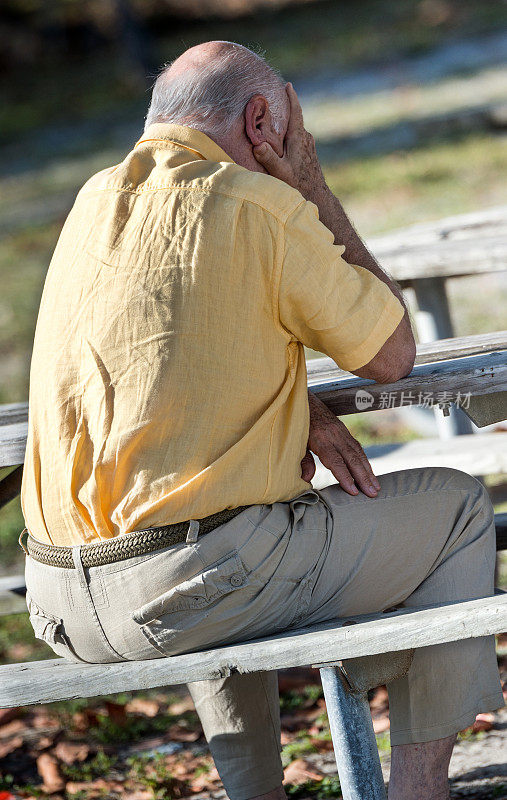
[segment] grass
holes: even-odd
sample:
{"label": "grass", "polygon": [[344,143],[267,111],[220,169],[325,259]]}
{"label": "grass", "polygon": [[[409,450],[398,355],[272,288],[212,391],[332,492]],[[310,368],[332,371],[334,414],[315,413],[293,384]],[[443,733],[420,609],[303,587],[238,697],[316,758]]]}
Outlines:
{"label": "grass", "polygon": [[486,134],[471,134],[445,141],[433,140],[411,151],[359,158],[343,163],[326,163],[325,174],[331,189],[341,199],[359,231],[365,235],[379,234],[388,230],[422,221],[474,210],[506,202],[502,174],[507,163],[507,136]]}
{"label": "grass", "polygon": [[158,752],[153,755],[137,756],[126,761],[130,767],[130,776],[145,788],[151,791],[154,800],[165,800],[169,797],[172,799],[182,796],[181,791],[186,785],[186,782],[176,779],[168,767],[163,755]]}
{"label": "grass", "polygon": [[297,708],[308,705],[312,705],[319,699],[323,697],[322,687],[318,685],[312,684],[297,690],[288,690],[280,695],[280,708],[282,713],[290,712]]}
{"label": "grass", "polygon": [[286,792],[287,796],[296,800],[300,798],[312,797],[316,800],[327,800],[327,798],[342,798],[339,778],[332,776],[325,776],[321,781],[307,781],[303,783],[295,785],[289,784],[284,787]]}
{"label": "grass", "polygon": [[69,780],[83,782],[85,781],[90,782],[97,777],[106,777],[116,764],[118,760],[116,756],[108,754],[101,750],[99,750],[94,757],[82,763],[71,764],[71,765],[61,764],[61,773]]}

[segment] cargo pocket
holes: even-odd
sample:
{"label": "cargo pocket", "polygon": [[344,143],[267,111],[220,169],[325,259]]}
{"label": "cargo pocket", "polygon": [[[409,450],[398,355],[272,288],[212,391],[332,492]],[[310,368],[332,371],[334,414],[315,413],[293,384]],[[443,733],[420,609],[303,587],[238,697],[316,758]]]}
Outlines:
{"label": "cargo pocket", "polygon": [[150,643],[163,655],[171,655],[216,644],[230,636],[234,626],[231,627],[231,620],[235,615],[237,620],[237,597],[233,594],[250,585],[250,579],[236,550],[223,560],[207,568],[202,572],[188,580],[179,584],[159,597],[136,610],[132,616]]}
{"label": "cargo pocket", "polygon": [[63,620],[45,611],[33,601],[27,591],[26,596],[30,622],[34,631],[35,637],[45,642],[56,654],[74,662],[87,663],[76,655],[64,631],[63,624]]}

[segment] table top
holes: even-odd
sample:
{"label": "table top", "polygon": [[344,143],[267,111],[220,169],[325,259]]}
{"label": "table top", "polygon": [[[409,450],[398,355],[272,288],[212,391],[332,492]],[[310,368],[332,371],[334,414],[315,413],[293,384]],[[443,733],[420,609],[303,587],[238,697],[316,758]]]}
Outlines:
{"label": "table top", "polygon": [[382,266],[402,285],[408,286],[421,279],[438,277],[443,278],[503,271],[507,270],[507,206],[500,206],[476,212],[449,217],[432,222],[415,225],[367,240],[367,245]]}

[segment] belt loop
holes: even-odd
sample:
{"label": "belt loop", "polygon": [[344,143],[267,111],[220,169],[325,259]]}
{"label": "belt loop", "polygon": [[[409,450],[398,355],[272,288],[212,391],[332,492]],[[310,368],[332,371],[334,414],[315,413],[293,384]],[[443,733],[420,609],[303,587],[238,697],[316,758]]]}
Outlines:
{"label": "belt loop", "polygon": [[[88,585],[84,571],[81,555],[81,545],[77,545],[71,547],[72,553],[72,557],[73,561],[79,580],[82,589],[89,595],[89,590]],[[90,595],[89,597],[90,602],[92,602]]]}
{"label": "belt loop", "polygon": [[27,556],[29,556],[29,553],[26,547],[23,542],[23,537],[26,532],[27,537],[28,535],[28,531],[26,527],[25,527],[20,534],[18,538],[18,542],[21,547],[24,551]]}
{"label": "belt loop", "polygon": [[85,598],[92,616],[97,624],[102,642],[109,654],[113,654],[116,660],[122,661],[126,660],[113,648],[106,636],[98,616],[97,612],[83,567],[81,551],[82,545],[76,545],[71,547],[72,553],[72,558],[74,563],[81,587],[83,590]]}
{"label": "belt loop", "polygon": [[197,541],[199,532],[199,521],[195,520],[190,520],[186,539],[186,543],[193,543]]}

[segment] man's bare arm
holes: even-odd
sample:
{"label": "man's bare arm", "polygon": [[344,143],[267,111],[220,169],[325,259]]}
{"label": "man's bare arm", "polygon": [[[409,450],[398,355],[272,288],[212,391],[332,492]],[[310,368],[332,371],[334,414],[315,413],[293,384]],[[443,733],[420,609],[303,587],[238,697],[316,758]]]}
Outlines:
{"label": "man's bare arm", "polygon": [[406,307],[400,289],[379,265],[360,238],[346,214],[340,202],[327,186],[316,152],[314,138],[304,127],[302,111],[295,91],[289,82],[287,89],[290,106],[290,117],[284,144],[284,154],[280,158],[266,142],[253,149],[254,156],[270,174],[298,189],[304,197],[318,207],[320,221],[333,233],[336,243],[346,246],[344,256],[347,261],[367,269],[386,284],[403,305],[405,314],[397,328],[372,360],[366,365],[354,371],[358,375],[381,382],[394,381],[411,372],[415,357],[415,343]]}

